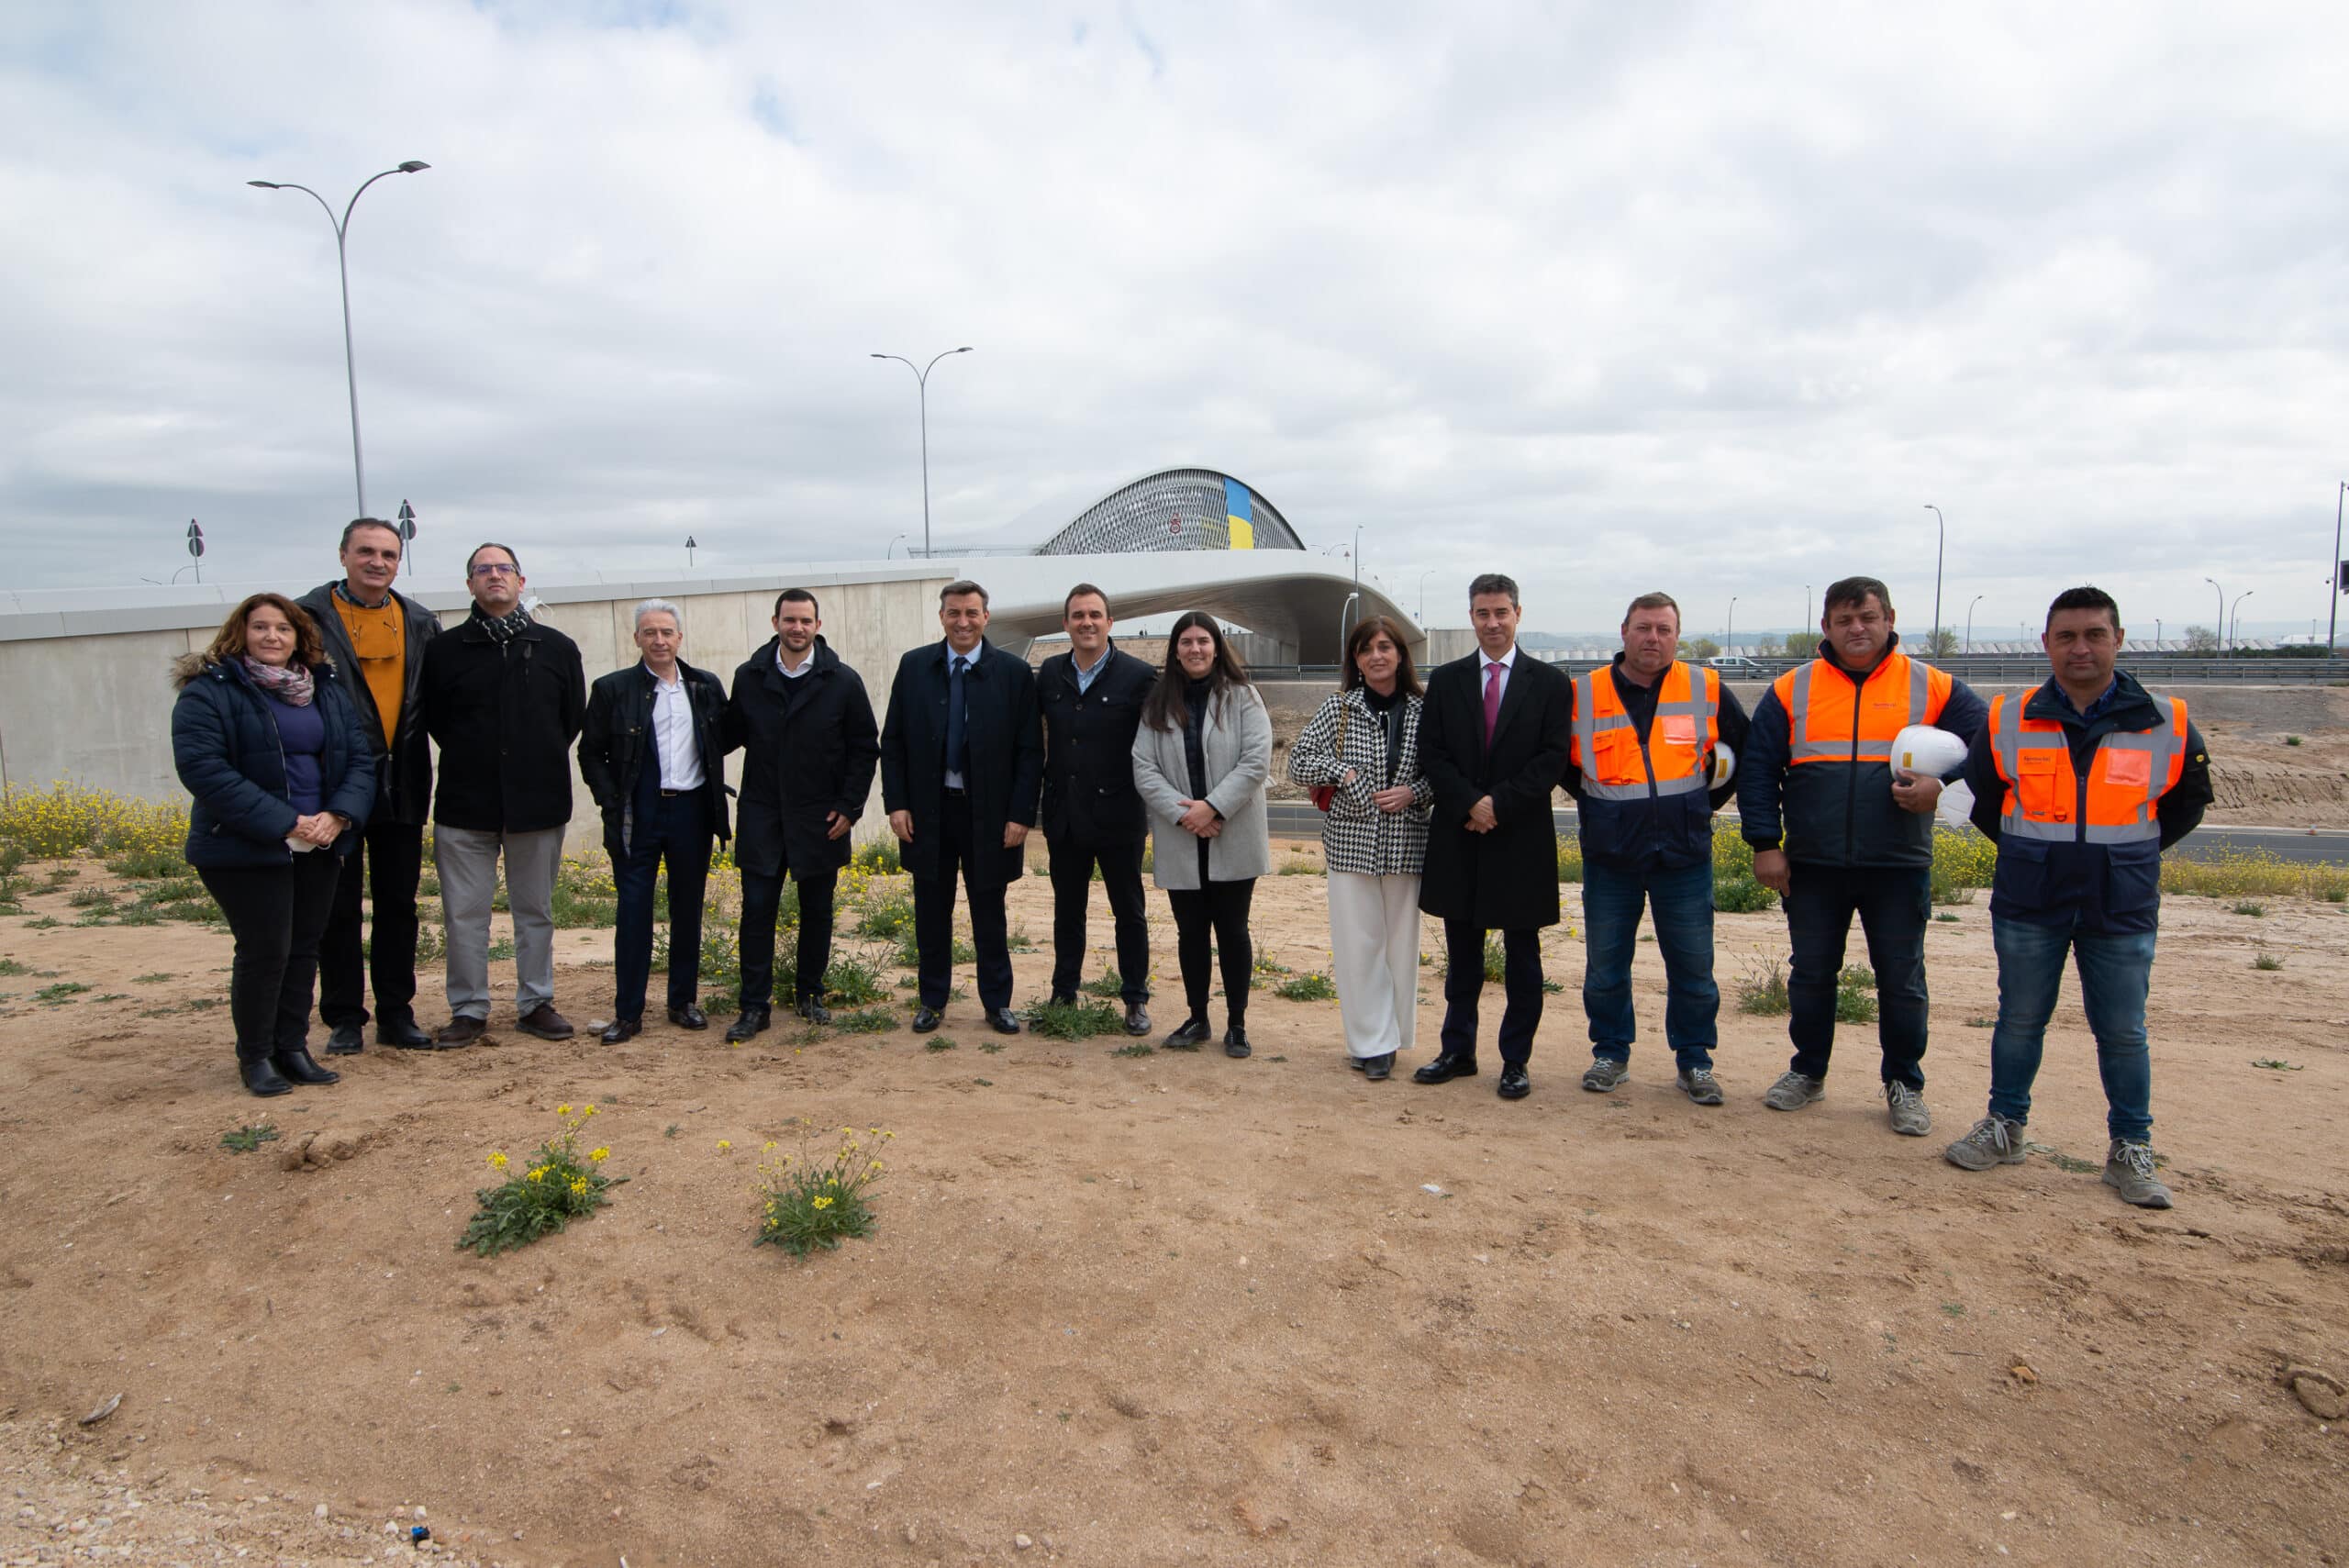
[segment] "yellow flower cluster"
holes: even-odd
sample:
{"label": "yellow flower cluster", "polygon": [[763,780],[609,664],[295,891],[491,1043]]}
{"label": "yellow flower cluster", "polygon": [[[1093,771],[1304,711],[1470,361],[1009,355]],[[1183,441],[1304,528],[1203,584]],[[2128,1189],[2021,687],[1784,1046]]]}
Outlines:
{"label": "yellow flower cluster", "polygon": [[502,1151],[493,1151],[487,1158],[487,1163],[493,1168],[502,1170],[507,1168],[509,1163],[508,1157]]}
{"label": "yellow flower cluster", "polygon": [[820,1210],[831,1207],[835,1200],[832,1196],[826,1195],[818,1195],[811,1199],[811,1207],[816,1209]]}
{"label": "yellow flower cluster", "polygon": [[184,846],[189,826],[185,806],[149,802],[61,781],[43,790],[12,789],[0,803],[0,844],[20,845],[29,859],[61,858],[84,851],[110,855],[149,851],[179,852]]}
{"label": "yellow flower cluster", "polygon": [[606,1160],[609,1154],[608,1147],[598,1147],[590,1151],[589,1158],[592,1162],[600,1163]]}

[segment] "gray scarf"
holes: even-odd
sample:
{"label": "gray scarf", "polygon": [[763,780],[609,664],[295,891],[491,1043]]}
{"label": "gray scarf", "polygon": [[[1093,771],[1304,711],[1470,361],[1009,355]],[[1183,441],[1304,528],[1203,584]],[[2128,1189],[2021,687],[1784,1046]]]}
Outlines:
{"label": "gray scarf", "polygon": [[494,642],[503,645],[529,628],[532,623],[524,608],[519,604],[504,617],[492,617],[476,604],[470,617],[484,627]]}

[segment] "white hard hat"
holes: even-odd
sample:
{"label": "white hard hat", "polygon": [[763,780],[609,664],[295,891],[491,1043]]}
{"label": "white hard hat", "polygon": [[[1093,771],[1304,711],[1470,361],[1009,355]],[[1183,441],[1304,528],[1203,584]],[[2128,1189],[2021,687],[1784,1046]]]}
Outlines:
{"label": "white hard hat", "polygon": [[1731,780],[1735,771],[1736,758],[1732,748],[1724,743],[1717,743],[1713,751],[1708,788],[1717,788]]}
{"label": "white hard hat", "polygon": [[1902,728],[1894,739],[1890,752],[1891,766],[1897,770],[1906,770],[1938,778],[1957,767],[1965,760],[1966,743],[1951,732],[1928,726],[1911,726]]}

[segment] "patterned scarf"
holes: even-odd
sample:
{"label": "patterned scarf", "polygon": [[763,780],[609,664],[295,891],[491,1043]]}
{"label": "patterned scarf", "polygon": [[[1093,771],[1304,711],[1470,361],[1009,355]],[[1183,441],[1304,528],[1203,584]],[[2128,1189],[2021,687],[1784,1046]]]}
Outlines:
{"label": "patterned scarf", "polygon": [[494,641],[501,645],[509,641],[532,624],[526,611],[519,604],[504,617],[492,617],[477,605],[472,610],[471,618],[480,623]]}
{"label": "patterned scarf", "polygon": [[315,690],[314,677],[308,668],[291,662],[281,667],[261,663],[247,653],[239,657],[243,667],[253,683],[264,695],[293,706],[309,706],[313,702]]}

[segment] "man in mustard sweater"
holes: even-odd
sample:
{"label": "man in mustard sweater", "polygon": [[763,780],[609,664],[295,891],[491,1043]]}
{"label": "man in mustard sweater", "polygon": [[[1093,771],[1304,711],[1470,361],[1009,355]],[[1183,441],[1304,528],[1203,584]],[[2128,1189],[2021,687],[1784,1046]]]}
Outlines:
{"label": "man in mustard sweater", "polygon": [[[413,1007],[423,825],[430,807],[431,762],[417,698],[424,646],[441,628],[435,614],[391,587],[400,565],[404,539],[392,523],[362,517],[346,525],[340,546],[341,579],[322,584],[296,601],[317,624],[331,662],[343,673],[376,762],[377,804],[344,866],[320,949],[318,1015],[331,1030],[327,1051],[347,1055],[363,1050],[367,984],[373,972],[377,1043],[408,1049],[430,1049],[434,1039],[416,1023]],[[373,946],[362,952],[362,890],[373,893]]]}

